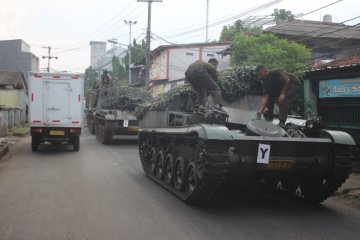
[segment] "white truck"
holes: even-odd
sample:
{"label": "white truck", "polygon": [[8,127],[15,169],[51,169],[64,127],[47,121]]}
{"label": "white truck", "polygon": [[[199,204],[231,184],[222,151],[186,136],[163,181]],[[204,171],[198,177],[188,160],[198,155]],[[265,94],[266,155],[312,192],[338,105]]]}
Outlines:
{"label": "white truck", "polygon": [[29,72],[29,90],[28,94],[29,98],[29,122],[32,140],[32,151],[38,151],[38,148],[41,143],[49,142],[53,144],[68,143],[73,144],[73,151],[79,151],[82,125],[84,81],[81,75],[66,73],[57,73]]}

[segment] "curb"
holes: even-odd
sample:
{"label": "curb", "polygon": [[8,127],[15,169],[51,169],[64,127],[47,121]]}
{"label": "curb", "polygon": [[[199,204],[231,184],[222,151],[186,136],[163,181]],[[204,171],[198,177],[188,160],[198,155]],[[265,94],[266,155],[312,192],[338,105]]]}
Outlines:
{"label": "curb", "polygon": [[15,132],[14,131],[13,136],[24,137],[28,135],[29,135],[30,130],[28,128],[28,130],[21,132]]}
{"label": "curb", "polygon": [[0,159],[1,159],[9,152],[9,148],[7,144],[0,144]]}

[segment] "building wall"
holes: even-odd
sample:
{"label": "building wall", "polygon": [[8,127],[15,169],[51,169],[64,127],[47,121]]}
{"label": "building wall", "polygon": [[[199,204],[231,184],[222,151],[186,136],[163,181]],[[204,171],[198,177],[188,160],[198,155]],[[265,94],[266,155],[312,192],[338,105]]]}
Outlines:
{"label": "building wall", "polygon": [[[342,66],[340,65],[335,67],[321,70],[311,71],[305,73],[304,89],[305,105],[305,113],[307,117],[312,117],[317,114],[321,116],[324,129],[344,131],[350,134],[356,142],[358,147],[360,146],[360,128],[359,124],[360,120],[360,87],[360,80],[359,65],[347,66]],[[360,148],[358,148],[358,154],[360,154]],[[360,158],[356,161],[360,162]]]}
{"label": "building wall", "polygon": [[202,60],[207,62],[209,59],[213,58],[217,59],[219,63],[218,68],[217,70],[220,71],[224,70],[228,67],[230,66],[230,55],[225,56],[223,57],[216,53],[222,51],[229,47],[231,45],[224,45],[226,46],[220,45],[222,46],[211,46],[202,48],[202,52],[201,50],[202,56]]}
{"label": "building wall", "polygon": [[20,71],[23,73],[26,83],[28,83],[28,71],[39,71],[39,58],[30,52],[30,46],[20,39],[16,40],[0,41],[0,70],[7,70]]}
{"label": "building wall", "polygon": [[355,55],[360,53],[360,42],[358,41],[348,41],[342,40],[342,42],[341,43],[334,41],[331,42],[328,40],[319,39],[316,43],[310,44],[306,46],[310,48],[313,50],[313,62],[315,63],[321,60],[332,59],[339,59]]}
{"label": "building wall", "polygon": [[186,48],[174,49],[170,49],[169,68],[169,81],[179,80],[180,79],[184,79],[185,77],[185,73],[189,65],[194,62],[200,59],[200,49],[201,48],[198,47],[194,48]]}
{"label": "building wall", "polygon": [[211,58],[216,58],[219,62],[218,71],[224,70],[226,68],[230,65],[230,56],[223,57],[216,53],[227,48],[230,45],[221,45],[217,46],[201,46],[181,48],[169,48],[162,51],[153,61],[151,71],[150,80],[162,80],[166,79],[170,81],[174,81],[185,78],[185,73],[189,65],[194,62],[198,60],[208,61]]}
{"label": "building wall", "polygon": [[100,58],[106,54],[106,42],[96,42],[92,41],[90,42],[91,48],[90,65],[93,69],[96,69],[98,67],[97,64]]}
{"label": "building wall", "polygon": [[153,61],[150,72],[150,79],[152,80],[156,80],[167,79],[168,77],[168,75],[167,70],[168,72],[167,66],[167,62],[169,50],[164,50],[166,51],[161,52],[161,54],[153,60]]}
{"label": "building wall", "polygon": [[0,90],[0,101],[1,105],[10,108],[19,108],[20,106],[20,91],[18,90]]}
{"label": "building wall", "polygon": [[[217,71],[221,71],[227,68],[230,64],[230,56],[223,57],[217,53],[231,46],[229,44],[213,45],[203,45],[197,45],[192,47],[191,45],[180,48],[178,47],[168,48],[164,48],[156,57],[152,59],[152,65],[150,71],[150,80],[152,81],[151,94],[155,96],[161,93],[166,92],[179,85],[183,84],[185,79],[185,73],[189,65],[194,62],[200,60],[207,61],[211,58],[216,58],[219,63]],[[160,79],[162,83],[160,85]],[[165,82],[162,80],[168,80]]]}
{"label": "building wall", "polygon": [[219,62],[218,71],[222,71],[230,65],[230,56],[222,57],[216,53],[230,46],[228,45],[218,45],[220,46],[215,46],[179,48],[170,48],[166,49],[159,54],[153,61],[150,74],[150,80],[162,80],[166,79],[169,81],[173,81],[185,78],[185,74],[186,70],[190,64],[198,60],[202,60],[207,62],[211,58],[216,58]]}

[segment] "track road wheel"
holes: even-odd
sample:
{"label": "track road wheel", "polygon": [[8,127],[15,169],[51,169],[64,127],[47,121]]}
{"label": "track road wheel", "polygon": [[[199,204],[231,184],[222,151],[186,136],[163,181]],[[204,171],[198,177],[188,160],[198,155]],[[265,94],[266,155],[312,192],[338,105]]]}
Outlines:
{"label": "track road wheel", "polygon": [[161,150],[157,152],[156,165],[156,176],[158,179],[162,179],[164,174],[164,152]]}
{"label": "track road wheel", "polygon": [[164,166],[164,179],[166,184],[171,185],[173,181],[174,173],[174,157],[172,153],[168,153],[165,159]]}
{"label": "track road wheel", "polygon": [[206,152],[205,147],[205,143],[202,141],[201,141],[197,143],[195,151],[193,156],[193,160],[195,164],[194,166],[196,171],[196,173],[201,180],[205,170]]}
{"label": "track road wheel", "polygon": [[151,175],[155,175],[156,169],[156,151],[155,147],[151,147],[150,149],[149,147],[149,151],[147,155],[148,161],[148,170]]}
{"label": "track road wheel", "polygon": [[175,162],[174,171],[174,185],[175,189],[180,191],[183,189],[185,177],[185,162],[183,158],[184,157],[179,156],[176,160]]}
{"label": "track road wheel", "polygon": [[186,189],[186,193],[189,195],[191,195],[193,193],[197,186],[199,182],[199,177],[197,173],[196,174],[195,164],[192,162],[188,164],[186,172],[186,186],[185,184]]}
{"label": "track road wheel", "polygon": [[32,150],[33,152],[37,152],[38,151],[38,147],[40,143],[40,141],[38,137],[32,136],[32,139],[31,144]]}

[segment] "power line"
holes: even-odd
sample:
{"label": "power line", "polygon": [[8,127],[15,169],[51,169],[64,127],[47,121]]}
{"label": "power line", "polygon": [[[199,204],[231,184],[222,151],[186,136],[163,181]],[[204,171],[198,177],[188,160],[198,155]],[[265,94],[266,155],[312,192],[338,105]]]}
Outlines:
{"label": "power line", "polygon": [[112,17],[102,25],[93,32],[85,37],[81,40],[72,45],[73,46],[75,46],[84,41],[87,40],[101,30],[103,30],[106,25],[107,25],[119,16],[132,5],[136,3],[134,2],[129,3],[126,7],[122,9],[118,12]]}
{"label": "power line", "polygon": [[63,54],[68,52],[77,51],[81,49],[84,49],[89,47],[89,45],[85,45],[80,47],[69,49],[62,49],[64,50],[60,52],[56,52],[57,55]]}
{"label": "power line", "polygon": [[100,67],[96,68],[96,70],[100,70],[105,67],[111,63],[112,63],[113,57],[118,57],[122,55],[123,53],[122,51],[120,54],[116,55],[113,56],[110,61],[107,62],[107,63]]}
{"label": "power line", "polygon": [[[301,42],[305,41],[303,40],[313,39],[311,38],[316,38],[330,34],[343,31],[348,29],[351,28],[358,26],[359,26],[360,23],[357,23],[359,24],[343,27],[345,28],[335,30],[333,31],[328,32],[320,34],[316,36],[311,37],[307,37],[299,40]],[[342,23],[354,20],[358,18],[360,18],[360,16],[356,16],[358,17],[355,17],[351,19],[345,21]],[[312,33],[311,31],[310,33]]]}
{"label": "power line", "polygon": [[[293,21],[298,18],[303,17],[305,16],[321,10],[328,7],[338,3],[344,0],[338,0],[336,1],[331,3],[323,6],[319,8],[312,10],[306,13],[304,13],[298,14],[294,16],[294,19],[290,19],[279,23],[274,27],[278,27],[286,24]],[[265,26],[263,25],[269,25],[273,23],[273,20],[266,22],[261,25]],[[260,19],[254,22],[251,23],[254,24],[262,20],[263,18]],[[264,16],[264,18],[271,16],[273,15],[271,14],[269,15]],[[293,30],[292,30],[292,31],[296,32]],[[298,32],[300,32],[299,30]]]}
{"label": "power line", "polygon": [[16,38],[15,37],[8,25],[1,11],[0,10],[0,15],[4,24],[6,27],[8,31],[12,37],[12,38]]}
{"label": "power line", "polygon": [[[93,40],[94,38],[103,39],[107,39],[113,37],[114,32],[120,32],[118,31],[124,29],[123,21],[119,21],[117,22],[109,28],[104,28],[103,31],[99,32],[99,33],[92,36]],[[133,19],[138,17],[136,16],[139,16],[144,13],[144,10],[141,11],[141,12],[134,17],[132,17],[134,14],[129,15],[127,18],[131,18]],[[125,37],[128,35],[124,33],[124,34],[121,35],[115,38]],[[137,31],[132,31],[135,32]]]}
{"label": "power line", "polygon": [[[274,0],[276,1],[269,2],[265,4],[253,8],[245,11],[235,16],[229,17],[213,23],[211,24],[209,24],[209,28],[225,23],[231,21],[258,11],[263,10],[278,3],[284,0]],[[176,34],[172,36],[166,36],[166,38],[171,38],[184,35],[189,34],[200,31],[204,30],[204,26],[199,28],[198,28],[187,31],[182,33]]]}
{"label": "power line", "polygon": [[[321,10],[328,7],[343,1],[344,0],[338,0],[336,1],[331,3],[323,6],[319,8],[312,10],[311,11],[304,14],[299,14],[294,17],[294,18],[298,18],[303,17],[305,16]],[[287,20],[276,25],[276,26],[280,26],[292,21],[294,20],[292,19],[288,20]],[[270,22],[270,21],[264,24],[262,25],[265,25],[272,22]]]}
{"label": "power line", "polygon": [[[319,49],[323,46],[328,44],[326,43],[341,43],[345,41],[349,40],[349,38],[345,39],[341,39],[336,41],[327,41],[320,45],[312,49]],[[354,35],[353,37],[360,37],[360,34],[356,34],[358,35]],[[353,26],[359,26],[360,24],[360,23],[357,24]]]}
{"label": "power line", "polygon": [[[195,48],[188,47],[184,47],[184,45],[181,45],[173,43],[167,40],[152,32],[152,34],[156,36],[159,39],[165,42],[170,44],[172,46],[177,47],[181,47],[185,49],[193,51],[199,51],[197,52],[201,51],[195,47]],[[202,52],[213,53],[217,53],[217,52],[222,50],[225,48],[221,48],[221,47],[217,49],[215,48],[212,49],[214,50],[202,50]]]}

